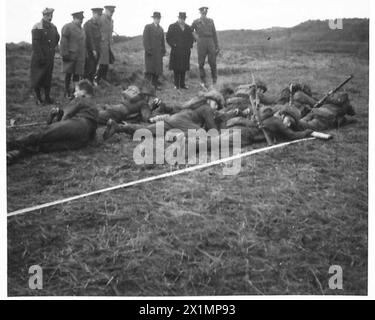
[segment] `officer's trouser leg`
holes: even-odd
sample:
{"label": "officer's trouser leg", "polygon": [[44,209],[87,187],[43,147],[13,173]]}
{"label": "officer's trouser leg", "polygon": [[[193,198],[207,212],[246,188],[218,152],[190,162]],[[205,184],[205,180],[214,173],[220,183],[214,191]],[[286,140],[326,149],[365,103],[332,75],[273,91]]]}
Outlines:
{"label": "officer's trouser leg", "polygon": [[186,86],[185,83],[185,77],[186,73],[185,71],[181,71],[180,74],[180,88],[184,88]]}
{"label": "officer's trouser leg", "polygon": [[43,81],[44,83],[45,99],[47,102],[51,100],[50,94],[51,88],[52,78],[54,63],[53,59],[52,61],[49,62],[48,68],[46,71],[46,73]]}
{"label": "officer's trouser leg", "polygon": [[37,103],[42,103],[43,99],[42,101],[41,92],[41,88],[39,87],[35,87],[34,89],[35,95],[37,99]]}
{"label": "officer's trouser leg", "polygon": [[66,97],[70,97],[71,95],[70,84],[72,76],[72,74],[70,73],[66,73],[65,76],[64,87],[65,85],[65,92],[64,96]]}
{"label": "officer's trouser leg", "polygon": [[96,70],[96,66],[97,66],[95,57],[91,55],[87,57],[85,63],[85,67],[84,78],[89,80],[92,83],[94,79]]}
{"label": "officer's trouser leg", "polygon": [[145,79],[149,81],[151,84],[152,80],[152,74],[151,73],[147,73],[146,71],[145,75]]}
{"label": "officer's trouser leg", "polygon": [[158,81],[159,75],[155,74],[153,74],[152,77],[152,83],[156,88],[158,85]]}
{"label": "officer's trouser leg", "polygon": [[180,88],[180,72],[176,70],[173,71],[174,75],[174,84],[176,88]]}
{"label": "officer's trouser leg", "polygon": [[49,103],[50,102],[51,102],[50,94],[52,78],[53,68],[53,59],[51,62],[50,60],[45,68],[45,71],[43,76],[41,80],[40,81],[40,87],[44,89],[45,97],[45,102]]}
{"label": "officer's trouser leg", "polygon": [[78,83],[80,80],[81,76],[76,74],[74,74],[73,77],[73,94],[75,91],[75,89],[78,84]]}
{"label": "officer's trouser leg", "polygon": [[217,73],[216,54],[216,49],[213,40],[210,40],[208,47],[208,62],[210,66],[211,72],[212,80],[214,84],[217,82]]}
{"label": "officer's trouser leg", "polygon": [[97,80],[99,81],[101,79],[107,80],[107,75],[109,67],[109,65],[104,64],[100,64],[99,67],[97,75]]}
{"label": "officer's trouser leg", "polygon": [[205,39],[199,39],[198,42],[197,46],[198,54],[198,58],[199,72],[201,81],[205,83],[206,79],[206,75],[205,73],[204,66],[207,54],[207,40]]}

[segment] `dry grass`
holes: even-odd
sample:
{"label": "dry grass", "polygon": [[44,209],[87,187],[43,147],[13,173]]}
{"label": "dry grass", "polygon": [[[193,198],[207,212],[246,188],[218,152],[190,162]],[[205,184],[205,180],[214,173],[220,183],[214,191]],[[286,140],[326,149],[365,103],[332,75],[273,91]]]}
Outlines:
{"label": "dry grass", "polygon": [[[299,80],[310,83],[319,96],[351,73],[356,77],[347,87],[358,113],[359,124],[333,131],[335,139],[329,142],[313,141],[245,159],[239,175],[223,176],[221,167],[213,168],[73,202],[8,220],[8,291],[10,296],[29,295],[205,295],[312,294],[367,294],[367,229],[368,61],[346,53],[308,53],[275,51],[260,57],[249,55],[245,45],[242,50],[225,48],[219,60],[220,82],[241,83],[250,79],[249,70],[268,83],[270,91],[275,92],[292,80]],[[62,152],[28,158],[8,168],[8,211],[46,202],[153,175],[170,170],[167,166],[136,166],[131,158],[135,143],[127,136],[115,136],[104,144],[99,135],[98,141],[88,148],[75,152]],[[19,118],[21,122],[40,120],[49,108],[34,106],[27,90],[27,72],[29,52],[15,49],[7,58],[7,118]],[[117,86],[98,92],[98,103],[116,102],[123,82],[130,73],[142,68],[142,54],[137,38],[128,42],[116,44],[117,61],[114,76]],[[191,88],[186,94],[174,92],[169,81],[160,95],[167,103],[184,102],[198,91],[196,55],[194,50],[189,84]],[[42,265],[44,272],[44,290],[35,292],[28,289],[28,268],[34,264]],[[344,273],[344,291],[331,291],[328,287],[328,268],[335,264],[342,265]],[[55,73],[55,94],[60,93],[62,85],[58,61]],[[7,131],[8,137],[26,133],[31,129]]]}

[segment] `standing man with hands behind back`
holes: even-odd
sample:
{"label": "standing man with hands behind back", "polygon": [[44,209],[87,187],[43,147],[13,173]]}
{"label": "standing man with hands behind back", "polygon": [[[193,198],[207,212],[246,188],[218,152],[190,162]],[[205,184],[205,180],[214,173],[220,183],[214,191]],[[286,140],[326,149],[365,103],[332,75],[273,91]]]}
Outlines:
{"label": "standing man with hands behind back", "polygon": [[99,67],[96,78],[97,83],[102,79],[107,81],[107,74],[109,69],[109,65],[114,63],[115,58],[111,49],[111,44],[113,40],[112,38],[113,30],[113,21],[112,17],[114,13],[116,7],[111,5],[104,6],[105,12],[101,15],[100,20],[100,29],[101,37]]}
{"label": "standing man with hands behind back", "polygon": [[77,85],[84,73],[86,54],[86,38],[85,33],[82,27],[83,20],[84,18],[83,11],[72,13],[73,21],[65,25],[62,30],[62,34],[60,46],[60,51],[63,62],[63,71],[65,74],[65,97],[72,98],[74,97],[70,87],[71,82],[73,79],[74,88]]}
{"label": "standing man with hands behind back", "polygon": [[92,84],[93,83],[95,76],[100,56],[101,33],[100,32],[100,18],[102,14],[103,8],[91,8],[93,15],[91,19],[87,21],[84,25],[84,29],[86,34],[86,45],[87,53],[85,67],[85,73],[84,78],[89,80]]}
{"label": "standing man with hands behind back", "polygon": [[199,68],[201,83],[202,86],[207,87],[206,80],[206,76],[204,68],[206,58],[208,55],[208,62],[210,66],[213,84],[216,84],[217,80],[217,71],[216,58],[220,50],[217,37],[215,25],[213,20],[207,17],[208,7],[202,7],[199,9],[201,17],[193,22],[192,27],[195,37],[197,41],[198,59]]}
{"label": "standing man with hands behind back", "polygon": [[186,71],[190,70],[190,60],[191,48],[193,47],[194,39],[191,27],[185,23],[186,17],[186,12],[180,12],[176,23],[170,25],[166,36],[166,40],[171,48],[169,69],[174,71],[174,79],[175,89],[188,89],[185,83],[185,77]]}
{"label": "standing man with hands behind back", "polygon": [[[42,20],[36,24],[34,26],[32,30],[32,51],[30,75],[31,79],[31,86],[35,93],[36,97],[36,104],[51,104],[54,102],[50,95],[52,76],[54,65],[54,61],[55,51],[59,41],[60,37],[56,27],[51,21],[52,21],[54,9],[50,8],[47,8],[42,11],[43,16]],[[43,87],[45,95],[45,100],[42,99],[41,94],[41,90]]]}
{"label": "standing man with hands behind back", "polygon": [[153,17],[153,23],[146,25],[144,29],[143,36],[143,42],[145,53],[145,78],[153,84],[157,90],[160,90],[158,77],[163,74],[163,57],[165,56],[166,52],[164,36],[164,31],[160,24],[161,16],[160,12],[154,12]]}

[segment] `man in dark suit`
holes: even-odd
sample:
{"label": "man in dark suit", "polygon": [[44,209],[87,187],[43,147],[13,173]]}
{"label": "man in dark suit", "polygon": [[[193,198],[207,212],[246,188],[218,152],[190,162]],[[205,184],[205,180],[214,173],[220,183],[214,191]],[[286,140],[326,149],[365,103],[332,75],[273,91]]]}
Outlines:
{"label": "man in dark suit", "polygon": [[92,8],[93,17],[84,24],[84,28],[86,35],[86,45],[87,53],[85,67],[85,71],[84,78],[87,79],[93,83],[97,68],[100,56],[101,35],[100,26],[100,18],[102,14],[103,8]]}
{"label": "man in dark suit", "polygon": [[176,23],[170,25],[166,36],[166,40],[171,48],[169,69],[174,71],[174,79],[175,89],[188,89],[185,83],[185,77],[186,71],[190,71],[190,58],[191,50],[194,42],[193,31],[190,26],[185,23],[186,17],[186,12],[180,12]]}
{"label": "man in dark suit", "polygon": [[143,43],[145,51],[145,75],[146,79],[150,81],[154,85],[156,89],[161,89],[158,87],[161,84],[158,80],[159,76],[163,74],[163,57],[165,56],[166,52],[164,36],[164,31],[160,24],[161,16],[160,12],[154,12],[152,17],[154,21],[150,24],[146,25],[143,34]]}
{"label": "man in dark suit", "polygon": [[[32,51],[30,75],[31,79],[31,87],[34,89],[36,97],[36,103],[39,104],[43,103],[47,104],[51,104],[54,102],[50,95],[52,76],[54,65],[54,61],[55,51],[59,41],[60,37],[56,27],[51,23],[53,16],[54,9],[50,8],[46,8],[42,13],[43,17],[41,21],[34,25],[32,32]],[[41,90],[43,87],[45,94],[45,99],[43,102],[41,95]]]}

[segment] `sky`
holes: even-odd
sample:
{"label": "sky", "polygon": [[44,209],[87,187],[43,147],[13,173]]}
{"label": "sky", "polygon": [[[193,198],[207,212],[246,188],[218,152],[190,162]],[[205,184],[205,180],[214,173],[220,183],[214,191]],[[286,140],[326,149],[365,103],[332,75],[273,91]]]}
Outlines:
{"label": "sky", "polygon": [[113,4],[117,6],[114,18],[115,32],[120,35],[133,36],[142,34],[144,25],[151,22],[151,16],[154,11],[160,11],[162,15],[161,24],[166,30],[170,24],[177,20],[178,12],[183,11],[187,13],[187,24],[199,17],[198,7],[209,6],[208,16],[214,19],[217,30],[240,29],[261,29],[275,26],[284,27],[291,27],[310,19],[328,19],[357,17],[362,18],[370,18],[369,0],[244,0],[192,0],[188,1],[174,0],[138,0],[134,1],[124,0],[70,0],[57,1],[47,0],[6,0],[6,33],[5,38],[6,42],[19,42],[24,41],[31,42],[31,27],[41,19],[41,11],[46,7],[51,7],[55,9],[53,22],[60,32],[63,25],[71,21],[71,12],[84,11],[85,15],[85,21],[91,17],[91,12],[90,8]]}

